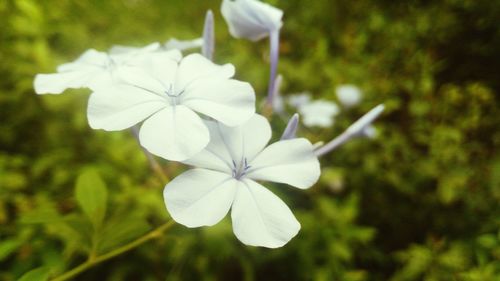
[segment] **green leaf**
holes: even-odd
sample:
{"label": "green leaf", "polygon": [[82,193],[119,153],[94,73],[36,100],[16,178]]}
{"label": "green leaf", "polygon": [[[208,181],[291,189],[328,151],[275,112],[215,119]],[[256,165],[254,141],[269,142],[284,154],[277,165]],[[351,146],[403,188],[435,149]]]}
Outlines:
{"label": "green leaf", "polygon": [[4,260],[7,257],[16,250],[22,245],[22,241],[18,239],[9,239],[1,242],[0,243],[0,261]]}
{"label": "green leaf", "polygon": [[119,216],[107,223],[101,235],[98,244],[98,251],[101,253],[111,250],[128,242],[144,234],[151,229],[150,225],[142,218],[136,217],[125,217]]}
{"label": "green leaf", "polygon": [[63,220],[63,217],[59,215],[59,213],[53,208],[47,208],[49,207],[41,209],[36,209],[25,214],[21,216],[19,222],[23,224],[37,224],[42,223],[42,224],[59,222]]}
{"label": "green leaf", "polygon": [[50,269],[47,267],[40,267],[35,269],[34,269],[24,274],[18,281],[44,281],[48,280],[50,272]]}
{"label": "green leaf", "polygon": [[95,170],[87,170],[78,177],[76,184],[76,199],[79,205],[97,230],[100,227],[104,219],[106,213],[107,191],[107,187],[99,175]]}

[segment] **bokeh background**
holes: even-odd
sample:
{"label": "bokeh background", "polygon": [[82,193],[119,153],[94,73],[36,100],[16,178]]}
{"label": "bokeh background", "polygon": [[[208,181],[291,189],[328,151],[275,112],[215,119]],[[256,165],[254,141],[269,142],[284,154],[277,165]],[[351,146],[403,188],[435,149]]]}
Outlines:
{"label": "bokeh background", "polygon": [[[358,85],[364,93],[363,102],[356,108],[342,112],[331,129],[300,128],[300,134],[314,141],[330,140],[375,104],[385,103],[386,110],[376,125],[380,136],[376,140],[357,139],[321,159],[323,175],[319,183],[306,192],[283,186],[266,184],[290,206],[302,224],[300,234],[283,248],[272,250],[244,246],[233,236],[229,218],[211,228],[189,229],[177,224],[161,237],[84,272],[74,280],[393,280],[452,280],[477,281],[500,280],[500,71],[500,2],[488,0],[415,0],[409,1],[371,0],[268,0],[285,11],[279,71],[284,77],[283,95],[309,90],[315,98],[335,100],[335,86],[346,83]],[[31,85],[36,73],[53,72],[58,64],[72,60],[88,48],[106,50],[115,44],[139,46],[171,38],[192,39],[200,36],[206,9],[212,9],[216,17],[216,63],[234,63],[238,79],[251,82],[262,100],[266,91],[268,72],[268,48],[266,40],[256,43],[231,38],[220,14],[218,0],[113,0],[106,1],[29,0],[1,0],[0,9],[0,281],[15,280],[30,270],[43,267],[54,277],[86,260],[93,240],[100,240],[98,252],[106,252],[133,239],[168,220],[162,197],[163,182],[150,170],[147,160],[129,131],[107,133],[90,129],[86,120],[87,90],[71,90],[60,96],[36,96]],[[75,198],[75,183],[82,174],[94,174],[91,183],[107,187],[107,211],[103,228],[97,238]],[[186,167],[159,160],[170,177],[178,176]],[[279,136],[286,123],[274,117],[275,137]]]}

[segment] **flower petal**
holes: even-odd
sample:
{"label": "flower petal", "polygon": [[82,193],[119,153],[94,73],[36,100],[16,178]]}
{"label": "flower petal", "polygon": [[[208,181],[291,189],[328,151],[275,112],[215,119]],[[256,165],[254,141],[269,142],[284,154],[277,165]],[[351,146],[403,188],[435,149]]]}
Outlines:
{"label": "flower petal", "polygon": [[34,81],[34,89],[37,94],[60,94],[70,88],[74,89],[79,88],[90,87],[98,81],[104,81],[106,78],[111,79],[109,75],[105,71],[95,67],[85,67],[78,71],[74,71],[49,74],[36,74]]}
{"label": "flower petal", "polygon": [[334,121],[334,116],[338,115],[340,110],[336,103],[328,101],[322,100],[317,100],[310,103],[304,105],[299,108],[299,111],[303,117],[303,123],[307,126],[331,127]]}
{"label": "flower petal", "polygon": [[238,239],[245,244],[255,246],[261,246],[271,248],[281,247],[291,240],[300,230],[300,224],[286,204],[278,197],[263,186],[251,180],[246,179],[239,184],[233,205],[231,214],[233,226],[233,230]]}
{"label": "flower petal", "polygon": [[237,127],[231,127],[225,126],[219,123],[219,132],[224,143],[232,159],[236,161],[244,161],[243,156],[249,162],[264,148],[271,138],[271,128],[268,121],[262,115],[255,114],[254,116],[242,125]]}
{"label": "flower petal", "polygon": [[228,126],[237,126],[249,119],[255,112],[255,94],[253,89],[250,84],[231,79],[217,79],[210,78],[206,79],[199,79],[186,88],[186,92],[189,93],[181,103],[196,111],[211,117],[223,123]]}
{"label": "flower petal", "polygon": [[206,126],[198,115],[188,108],[181,105],[171,106],[165,108],[153,115],[144,122],[139,133],[139,138],[142,146],[152,153],[169,160],[178,161],[183,161],[193,156],[206,147],[209,141],[209,132]]}
{"label": "flower petal", "polygon": [[89,67],[104,68],[110,59],[108,55],[104,52],[100,52],[94,49],[89,49],[81,55],[74,61],[57,66],[57,72],[77,71],[82,69],[82,67],[89,66]]}
{"label": "flower petal", "polygon": [[247,177],[257,180],[266,180],[275,182],[284,183],[294,186],[301,189],[306,189],[313,185],[318,179],[320,175],[320,165],[318,159],[314,154],[312,144],[307,140],[303,138],[284,140],[276,142],[267,147],[250,162],[251,168],[247,173]]}
{"label": "flower petal", "polygon": [[230,177],[228,174],[202,169],[193,169],[183,173],[165,186],[164,193],[164,198],[167,209],[170,214],[175,221],[188,227],[212,226],[222,220],[228,212],[234,199],[238,182]]}
{"label": "flower petal", "polygon": [[175,78],[177,74],[178,66],[178,60],[181,56],[179,51],[175,50],[166,52],[160,52],[150,53],[135,59],[134,63],[137,66],[121,67],[117,70],[116,76],[121,82],[154,92],[166,96],[168,90],[170,95],[175,93]]}
{"label": "flower petal", "polygon": [[221,132],[219,128],[219,123],[212,121],[205,121],[210,134],[210,142],[202,151],[182,163],[193,166],[199,168],[204,168],[217,171],[223,172],[227,174],[231,174],[233,166],[231,156],[222,137]]}
{"label": "flower petal", "polygon": [[199,48],[202,47],[203,43],[203,38],[198,38],[190,40],[179,40],[176,38],[172,38],[165,43],[165,47],[167,50],[171,50],[176,49],[182,51],[191,49],[195,48]]}
{"label": "flower petal", "polygon": [[235,70],[232,64],[219,65],[215,64],[211,61],[199,54],[191,54],[182,59],[179,65],[178,74],[176,82],[176,87],[179,91],[181,90],[185,90],[188,85],[192,82],[202,78],[213,79],[225,79],[231,78],[234,74]]}
{"label": "flower petal", "polygon": [[156,42],[155,42],[142,47],[138,47],[119,45],[113,45],[108,51],[108,53],[114,56],[115,55],[133,55],[133,56],[142,54],[156,51],[160,49],[161,47],[160,43]]}
{"label": "flower petal", "polygon": [[268,35],[270,31],[279,29],[282,25],[281,19],[283,15],[282,11],[268,4],[253,0],[240,0],[234,1],[228,0],[224,0],[221,7],[221,12],[229,27],[229,30],[232,36],[238,38],[245,38],[254,41],[260,40]]}
{"label": "flower petal", "polygon": [[87,114],[90,127],[94,129],[102,129],[110,131],[121,130],[128,128],[140,122],[149,116],[169,105],[165,99],[149,92],[128,85],[108,84],[106,86],[101,85],[98,90],[91,95],[88,103]]}
{"label": "flower petal", "polygon": [[[267,120],[260,115],[256,114],[242,125],[237,127],[229,127],[217,122],[211,121],[204,121],[210,132],[210,141],[206,148],[193,157],[182,162],[189,165],[225,172],[230,174],[235,164],[239,165],[241,161],[244,161],[243,157],[246,157],[247,162],[250,162],[258,153],[262,151],[271,138],[271,128]],[[233,163],[233,159],[237,163]]]}

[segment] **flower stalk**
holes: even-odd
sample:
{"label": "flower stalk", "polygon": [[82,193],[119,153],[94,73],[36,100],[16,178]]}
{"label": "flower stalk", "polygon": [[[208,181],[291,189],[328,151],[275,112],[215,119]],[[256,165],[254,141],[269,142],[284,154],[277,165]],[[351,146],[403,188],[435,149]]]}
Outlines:
{"label": "flower stalk", "polygon": [[140,144],[139,137],[139,127],[134,125],[131,129],[133,135],[147,159],[151,168],[155,174],[159,177],[162,182],[168,182],[170,181],[169,177],[158,162],[153,155]]}
{"label": "flower stalk", "polygon": [[274,93],[276,80],[277,70],[279,58],[279,29],[270,31],[270,76],[268,92],[267,100],[268,106],[273,104]]}
{"label": "flower stalk", "polygon": [[62,281],[69,280],[74,277],[103,262],[113,258],[133,249],[138,247],[143,244],[153,239],[160,237],[161,235],[175,224],[174,220],[169,220],[169,221],[150,232],[135,240],[127,244],[109,252],[105,254],[96,256],[91,256],[87,261],[55,278],[50,281]]}

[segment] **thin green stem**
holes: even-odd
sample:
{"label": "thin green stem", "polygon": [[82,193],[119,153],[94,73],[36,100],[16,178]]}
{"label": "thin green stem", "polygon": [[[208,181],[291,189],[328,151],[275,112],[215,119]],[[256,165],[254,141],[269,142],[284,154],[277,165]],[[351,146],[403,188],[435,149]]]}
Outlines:
{"label": "thin green stem", "polygon": [[137,125],[132,127],[132,133],[138,144],[141,149],[146,157],[149,163],[151,168],[163,183],[169,182],[170,181],[169,177],[158,162],[156,160],[154,156],[140,144],[139,137],[139,128]]}
{"label": "thin green stem", "polygon": [[55,278],[51,281],[63,281],[68,280],[89,269],[99,264],[116,256],[120,255],[141,245],[151,240],[159,237],[167,230],[174,225],[175,221],[171,220],[139,238],[123,246],[102,255],[91,257],[87,261]]}

